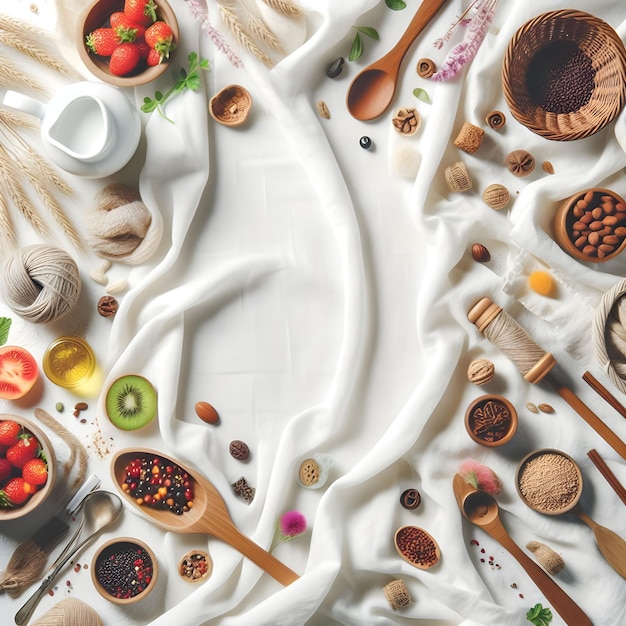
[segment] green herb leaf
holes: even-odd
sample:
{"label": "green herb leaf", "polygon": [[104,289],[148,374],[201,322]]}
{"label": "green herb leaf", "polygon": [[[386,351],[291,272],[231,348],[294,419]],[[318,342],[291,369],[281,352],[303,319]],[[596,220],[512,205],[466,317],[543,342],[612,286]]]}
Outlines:
{"label": "green herb leaf", "polygon": [[349,57],[349,61],[354,61],[358,59],[362,56],[363,52],[363,45],[362,40],[358,32],[357,32],[353,41],[350,52]]}
{"label": "green herb leaf", "polygon": [[398,11],[403,9],[407,6],[404,0],[385,0],[386,6],[392,10]]}
{"label": "green herb leaf", "polygon": [[527,611],[526,616],[527,620],[536,626],[548,626],[552,620],[553,616],[552,612],[549,608],[545,608],[539,603]]}
{"label": "green herb leaf", "polygon": [[376,40],[379,40],[379,35],[376,29],[371,27],[365,26],[355,26],[356,30]]}
{"label": "green herb leaf", "polygon": [[413,95],[420,100],[429,104],[431,104],[431,100],[428,94],[425,89],[419,88],[415,88],[413,91]]}
{"label": "green herb leaf", "polygon": [[8,337],[12,321],[10,318],[4,317],[0,317],[0,345],[6,344]]}

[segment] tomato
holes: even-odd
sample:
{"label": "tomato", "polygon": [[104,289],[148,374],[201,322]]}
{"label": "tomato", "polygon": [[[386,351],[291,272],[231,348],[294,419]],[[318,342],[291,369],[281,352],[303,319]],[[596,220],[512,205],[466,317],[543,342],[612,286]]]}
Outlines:
{"label": "tomato", "polygon": [[33,356],[25,349],[17,346],[2,346],[0,349],[0,398],[11,400],[20,398],[27,394],[35,383],[39,374],[39,370],[36,362]]}

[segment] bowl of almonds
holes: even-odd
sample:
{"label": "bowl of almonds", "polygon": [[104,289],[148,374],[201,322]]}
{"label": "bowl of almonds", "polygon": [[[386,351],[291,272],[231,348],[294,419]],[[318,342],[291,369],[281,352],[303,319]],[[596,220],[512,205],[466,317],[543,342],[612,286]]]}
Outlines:
{"label": "bowl of almonds", "polygon": [[583,262],[602,263],[611,260],[621,253],[626,245],[626,202],[616,192],[603,188],[592,188],[578,192],[561,203],[555,214],[553,222],[554,237],[561,248],[571,256]]}

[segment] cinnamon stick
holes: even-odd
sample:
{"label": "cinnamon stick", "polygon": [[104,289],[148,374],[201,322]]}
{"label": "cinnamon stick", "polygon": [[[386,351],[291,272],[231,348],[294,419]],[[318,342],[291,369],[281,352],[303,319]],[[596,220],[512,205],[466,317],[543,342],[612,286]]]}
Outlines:
{"label": "cinnamon stick", "polygon": [[620,498],[626,506],[626,489],[621,484],[617,478],[610,469],[606,463],[595,449],[591,449],[587,453],[590,459]]}
{"label": "cinnamon stick", "polygon": [[626,407],[598,380],[589,372],[587,370],[582,377],[584,381],[588,383],[591,388],[599,395],[613,408],[625,418],[626,418]]}

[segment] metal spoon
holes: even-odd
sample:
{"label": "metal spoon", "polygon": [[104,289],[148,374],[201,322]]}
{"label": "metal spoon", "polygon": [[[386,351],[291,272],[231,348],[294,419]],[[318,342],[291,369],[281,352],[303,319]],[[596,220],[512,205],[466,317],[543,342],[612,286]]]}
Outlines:
{"label": "metal spoon", "polygon": [[423,0],[417,12],[396,45],[385,55],[360,72],[353,81],[348,91],[347,98],[347,107],[351,115],[361,121],[371,120],[382,114],[392,101],[397,85],[400,66],[410,46],[439,10],[446,0]]}
{"label": "metal spoon", "polygon": [[19,626],[26,624],[40,600],[65,564],[78,552],[91,541],[103,530],[117,520],[122,510],[122,503],[118,495],[105,491],[94,491],[86,497],[83,504],[83,513],[86,527],[89,535],[72,550],[56,561],[54,565],[39,587],[15,615],[15,623]]}

